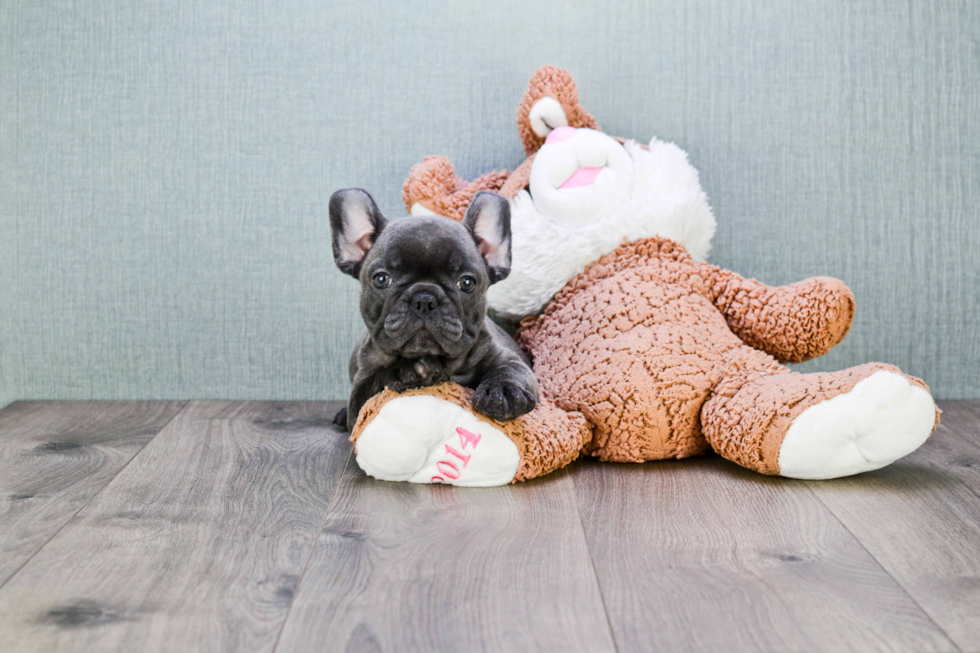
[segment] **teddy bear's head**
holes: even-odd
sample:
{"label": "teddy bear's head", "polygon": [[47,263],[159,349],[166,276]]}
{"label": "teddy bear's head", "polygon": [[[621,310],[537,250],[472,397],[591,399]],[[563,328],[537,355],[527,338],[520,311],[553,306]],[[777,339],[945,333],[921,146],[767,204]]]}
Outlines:
{"label": "teddy bear's head", "polygon": [[647,145],[614,138],[594,128],[574,128],[561,113],[563,107],[544,96],[528,112],[545,136],[530,165],[526,187],[512,199],[512,265],[511,276],[489,289],[488,303],[498,316],[514,321],[538,313],[563,286],[589,264],[628,241],[654,236],[669,238],[683,245],[696,260],[706,258],[716,224],[696,171],[689,163],[685,152],[673,144],[654,139]]}
{"label": "teddy bear's head", "polygon": [[570,126],[560,126],[550,132],[536,155],[530,171],[528,189],[536,207],[538,216],[570,226],[586,226],[595,220],[611,214],[628,199],[636,180],[636,172],[633,158],[625,145],[597,130],[585,128],[577,129]]}
{"label": "teddy bear's head", "polygon": [[654,236],[669,238],[683,245],[696,260],[706,258],[716,224],[696,171],[689,163],[685,152],[673,144],[654,139],[647,145],[610,136],[600,131],[595,119],[579,105],[576,85],[567,71],[546,65],[533,75],[517,111],[518,127],[528,159],[511,173],[490,172],[469,183],[459,178],[446,157],[430,157],[414,167],[404,187],[403,199],[413,215],[433,213],[460,219],[475,191],[492,189],[511,200],[513,266],[509,277],[489,288],[488,304],[502,319],[515,320],[539,313],[558,291],[589,264],[628,241]]}

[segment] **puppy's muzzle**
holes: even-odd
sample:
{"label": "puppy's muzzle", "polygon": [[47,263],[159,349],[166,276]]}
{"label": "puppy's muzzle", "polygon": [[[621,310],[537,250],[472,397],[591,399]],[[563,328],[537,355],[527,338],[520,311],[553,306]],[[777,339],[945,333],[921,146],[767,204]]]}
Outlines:
{"label": "puppy's muzzle", "polygon": [[398,342],[408,343],[410,338],[433,339],[443,345],[448,345],[459,340],[463,331],[461,319],[453,303],[437,284],[419,282],[408,288],[386,318],[384,328],[389,337]]}

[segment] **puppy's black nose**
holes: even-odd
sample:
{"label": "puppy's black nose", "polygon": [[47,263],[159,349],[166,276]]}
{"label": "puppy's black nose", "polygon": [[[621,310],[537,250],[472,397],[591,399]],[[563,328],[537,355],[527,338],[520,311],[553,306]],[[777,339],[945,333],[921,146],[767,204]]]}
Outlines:
{"label": "puppy's black nose", "polygon": [[426,292],[419,292],[413,295],[410,303],[413,310],[420,315],[424,316],[435,310],[438,305],[438,299],[433,295]]}

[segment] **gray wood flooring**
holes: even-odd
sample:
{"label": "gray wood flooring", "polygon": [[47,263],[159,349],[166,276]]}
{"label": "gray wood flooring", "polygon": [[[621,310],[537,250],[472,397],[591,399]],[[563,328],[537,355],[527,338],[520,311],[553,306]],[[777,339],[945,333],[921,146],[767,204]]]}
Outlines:
{"label": "gray wood flooring", "polygon": [[507,488],[471,489],[376,482],[356,468],[347,437],[330,424],[336,402],[18,402],[0,411],[0,651],[503,651],[980,651],[980,402],[942,402],[943,424],[920,451],[884,470],[827,483],[760,477],[714,456],[633,466],[582,461],[547,477]]}

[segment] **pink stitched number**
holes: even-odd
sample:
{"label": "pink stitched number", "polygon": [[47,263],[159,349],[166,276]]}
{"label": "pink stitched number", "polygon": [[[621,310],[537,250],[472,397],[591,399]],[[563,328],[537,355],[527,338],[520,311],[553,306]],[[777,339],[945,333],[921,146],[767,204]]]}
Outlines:
{"label": "pink stitched number", "polygon": [[471,458],[471,454],[462,454],[448,444],[444,444],[445,448],[447,452],[455,456],[463,462],[463,465],[465,468]]}
{"label": "pink stitched number", "polygon": [[465,450],[467,444],[472,442],[472,447],[475,449],[483,435],[473,433],[461,427],[457,427],[456,431],[460,438],[461,448]]}
{"label": "pink stitched number", "polygon": [[[444,444],[447,455],[451,454],[461,461],[464,469],[467,466],[472,456],[464,451],[469,443],[474,450],[482,437],[480,434],[475,434],[459,426],[456,431],[460,439],[461,447],[465,453],[462,453],[448,444]],[[445,459],[437,462],[436,467],[442,475],[451,480],[457,480],[461,475],[461,471],[454,463]],[[445,483],[446,479],[438,475],[431,476],[431,483]]]}
{"label": "pink stitched number", "polygon": [[[449,461],[439,461],[436,465],[437,468],[442,474],[450,479],[455,480],[460,477],[460,472],[458,468]],[[450,473],[444,466],[451,469],[453,473]]]}

